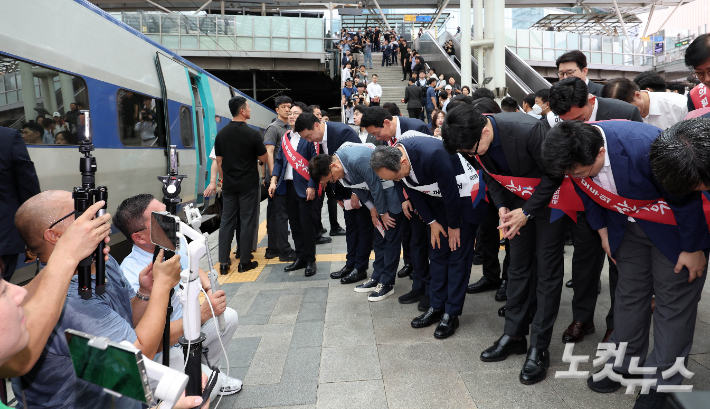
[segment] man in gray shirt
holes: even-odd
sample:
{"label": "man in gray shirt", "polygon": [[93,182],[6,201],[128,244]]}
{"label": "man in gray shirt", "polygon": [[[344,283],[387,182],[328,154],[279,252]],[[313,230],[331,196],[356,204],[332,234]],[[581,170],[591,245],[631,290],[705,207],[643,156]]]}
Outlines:
{"label": "man in gray shirt", "polygon": [[[271,259],[278,256],[280,261],[295,261],[295,253],[288,240],[288,220],[287,216],[285,195],[276,195],[268,199],[267,216],[267,225],[268,243],[264,258]],[[278,116],[266,129],[264,135],[264,144],[266,148],[268,156],[267,162],[269,170],[268,172],[269,176],[273,170],[274,160],[281,148],[281,139],[287,131],[288,117],[293,100],[287,96],[278,96],[275,101],[275,108]]]}

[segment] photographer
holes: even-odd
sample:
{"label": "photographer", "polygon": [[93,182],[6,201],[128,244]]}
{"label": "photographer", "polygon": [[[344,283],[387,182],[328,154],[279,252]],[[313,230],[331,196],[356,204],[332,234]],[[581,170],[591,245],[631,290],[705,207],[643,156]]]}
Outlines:
{"label": "photographer", "polygon": [[361,83],[360,82],[357,86],[357,91],[356,95],[358,100],[358,105],[362,105],[369,106],[370,104],[370,99],[366,90],[366,88],[365,84]]}
{"label": "photographer", "polygon": [[[140,274],[140,297],[136,295],[120,271],[118,263],[109,256],[106,266],[106,292],[102,295],[93,294],[89,300],[81,299],[78,293],[78,275],[72,276],[68,285],[61,282],[45,283],[46,277],[39,284],[40,288],[45,284],[51,284],[51,291],[40,295],[38,287],[30,287],[37,278],[27,288],[31,302],[35,297],[42,305],[42,320],[58,320],[40,356],[27,375],[12,380],[14,393],[19,399],[17,408],[84,408],[109,407],[114,399],[116,407],[139,408],[140,404],[128,398],[114,398],[99,387],[76,378],[64,332],[68,328],[108,338],[115,342],[130,341],[151,360],[160,347],[170,289],[178,283],[180,271],[179,256],[147,266]],[[74,205],[71,193],[63,191],[45,191],[31,198],[20,207],[15,218],[18,230],[31,251],[38,255],[41,262],[48,262],[55,253],[62,256],[61,262],[70,265],[72,269],[95,248],[97,234],[102,240],[108,232],[110,216],[106,215],[89,222],[82,216],[78,220],[80,229],[91,230],[84,224],[104,226],[102,231],[93,233],[91,246],[77,246],[77,239],[65,244],[60,239],[71,234],[74,223]],[[62,298],[66,297],[61,315],[46,307],[48,300],[57,297]],[[87,218],[94,214],[104,203],[100,202],[86,210]],[[81,254],[79,250],[85,247],[89,249]],[[71,247],[64,251],[64,245]],[[162,261],[162,251],[158,258]]]}
{"label": "photographer", "polygon": [[139,135],[142,141],[142,146],[154,146],[158,138],[155,135],[155,130],[157,126],[152,116],[147,109],[141,109],[140,114],[140,122],[136,123],[134,129],[137,135]]}

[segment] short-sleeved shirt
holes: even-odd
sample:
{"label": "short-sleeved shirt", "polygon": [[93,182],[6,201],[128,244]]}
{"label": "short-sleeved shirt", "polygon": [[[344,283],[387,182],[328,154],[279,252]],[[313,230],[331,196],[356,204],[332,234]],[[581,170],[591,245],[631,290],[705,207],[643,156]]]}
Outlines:
{"label": "short-sleeved shirt", "polygon": [[259,182],[259,176],[257,164],[258,157],[267,153],[261,136],[258,131],[249,127],[246,122],[232,121],[217,133],[215,141],[215,152],[218,157],[222,157],[223,183],[223,191],[236,192],[241,192],[255,189]]}
{"label": "short-sleeved shirt", "polygon": [[[94,292],[89,300],[83,300],[78,294],[78,275],[72,278],[60,317],[51,334],[37,363],[26,375],[12,380],[13,393],[19,398],[17,408],[23,408],[23,392],[29,408],[110,408],[112,396],[104,392],[102,388],[77,378],[74,371],[64,331],[70,328],[93,335],[106,337],[115,342],[127,341],[133,343],[138,339],[132,324],[132,311],[130,301],[136,294],[121,272],[118,263],[111,257],[106,264],[106,292],[99,296]],[[116,408],[141,408],[141,404],[129,398],[116,398]],[[95,288],[95,276],[92,276],[92,287]]]}
{"label": "short-sleeved shirt", "polygon": [[435,101],[436,99],[436,92],[434,88],[432,87],[427,87],[426,96],[426,105],[425,105],[427,109],[433,109],[435,105],[431,102],[433,97]]}
{"label": "short-sleeved shirt", "polygon": [[287,131],[287,124],[277,117],[267,128],[264,134],[264,145],[273,145],[274,147],[273,157],[276,158],[281,148],[281,139]]}

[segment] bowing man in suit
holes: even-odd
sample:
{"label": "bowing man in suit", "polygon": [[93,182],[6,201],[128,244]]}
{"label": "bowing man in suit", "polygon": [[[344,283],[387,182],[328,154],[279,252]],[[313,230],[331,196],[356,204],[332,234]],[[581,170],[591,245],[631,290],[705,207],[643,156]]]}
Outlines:
{"label": "bowing man in suit", "polygon": [[[481,354],[481,361],[492,362],[504,360],[512,353],[525,353],[527,344],[525,336],[530,331],[530,347],[518,380],[525,385],[544,381],[549,363],[548,349],[560,302],[563,275],[564,217],[551,222],[551,211],[547,206],[564,178],[549,175],[540,158],[540,148],[545,136],[545,128],[541,121],[521,112],[484,115],[471,106],[462,104],[449,111],[442,127],[442,138],[447,151],[463,153],[479,157],[486,171],[484,175],[490,195],[499,211],[503,235],[510,240],[510,255],[504,333],[495,343]],[[515,181],[515,177],[541,179],[534,191],[527,181]],[[530,330],[528,314],[534,314]]]}
{"label": "bowing man in suit", "polygon": [[377,148],[369,164],[382,179],[401,181],[424,222],[431,227],[431,263],[430,307],[424,314],[414,319],[411,324],[413,328],[423,328],[438,322],[434,335],[438,339],[444,339],[454,334],[459,325],[458,318],[461,314],[471,270],[476,229],[486,212],[486,205],[471,209],[471,190],[478,180],[478,175],[473,167],[460,155],[450,155],[444,148],[441,140],[415,131],[410,131],[403,134],[395,147],[383,146]]}
{"label": "bowing man in suit", "polygon": [[[285,194],[287,202],[287,211],[296,250],[296,260],[291,264],[285,267],[284,271],[288,272],[305,268],[305,276],[309,277],[316,274],[315,251],[315,233],[312,215],[312,211],[318,183],[308,176],[308,160],[317,154],[316,146],[304,138],[296,131],[290,130],[282,139],[282,146],[275,160],[269,189],[269,193],[272,198],[274,194]],[[305,104],[297,102],[291,108],[289,116],[289,126],[293,128],[294,124],[305,108]]]}
{"label": "bowing man in suit", "polygon": [[[572,304],[573,320],[563,335],[563,342],[581,342],[585,334],[594,332],[593,318],[597,300],[599,279],[603,265],[604,254],[598,236],[589,226],[586,215],[579,212],[577,223],[572,225],[574,251],[572,259],[572,280],[565,285],[574,289]],[[563,120],[599,121],[617,119],[639,122],[643,121],[638,108],[626,102],[609,98],[594,97],[582,80],[576,77],[571,77],[558,82],[550,89],[549,104],[553,113]],[[614,328],[614,305],[618,272],[614,263],[609,260],[609,275],[611,306],[606,318],[606,332],[602,342],[607,342]]]}
{"label": "bowing man in suit", "polygon": [[[331,278],[340,279],[342,284],[350,284],[367,278],[366,272],[369,267],[369,259],[372,248],[372,230],[371,223],[363,221],[369,220],[369,211],[357,204],[359,199],[356,194],[338,184],[331,185],[336,199],[344,211],[344,217],[346,224],[346,241],[347,247],[346,264],[341,270],[331,273]],[[304,113],[297,118],[293,129],[310,142],[321,144],[322,148],[322,153],[332,155],[344,142],[361,143],[359,136],[349,125],[335,122],[320,121],[314,114]],[[349,198],[354,205],[352,210],[345,210],[343,201]]]}
{"label": "bowing man in suit", "polygon": [[356,292],[368,292],[368,301],[380,301],[393,294],[397,265],[398,267],[402,235],[401,222],[403,218],[401,201],[394,190],[394,183],[381,180],[369,166],[371,156],[374,150],[374,145],[345,143],[332,155],[319,155],[310,160],[309,169],[313,178],[322,182],[339,183],[352,190],[370,212],[372,225],[379,226],[374,241],[375,260],[373,264],[373,273],[370,279],[354,288]]}
{"label": "bowing man in suit", "polygon": [[[560,124],[549,133],[543,145],[543,158],[549,170],[555,174],[586,180],[577,183],[590,225],[599,231],[605,251],[616,264],[619,272],[615,310],[616,325],[610,343],[628,342],[622,365],[613,367],[615,372],[627,377],[631,358],[638,358],[638,366],[653,367],[657,371],[644,377],[656,380],[649,394],[639,394],[635,408],[662,408],[666,397],[661,388],[670,385],[680,385],[684,376],[677,372],[665,379],[662,373],[672,367],[679,357],[687,360],[692,344],[698,305],[705,280],[706,263],[710,240],[700,192],[693,192],[683,196],[676,196],[667,191],[653,174],[649,151],[662,130],[651,125],[612,121],[589,124],[574,121]],[[595,381],[591,376],[587,383],[592,390],[603,393],[613,392],[622,387],[620,383],[607,377]],[[634,212],[628,205],[643,207],[639,202],[651,203],[658,200],[666,202],[659,205],[649,205],[645,214]],[[679,127],[686,135],[695,131],[694,127],[679,124],[666,131],[673,134]],[[649,354],[649,329],[653,315],[654,348]],[[651,311],[649,304],[654,293],[656,298],[655,311]],[[684,162],[680,168],[666,171],[682,172],[688,166]]]}
{"label": "bowing man in suit", "polygon": [[[429,259],[429,248],[427,241],[429,234],[427,227],[420,218],[415,215],[413,203],[404,196],[403,187],[398,187],[397,192],[401,197],[405,211],[404,227],[405,237],[411,236],[409,243],[409,252],[411,256],[411,268],[412,286],[411,291],[399,297],[399,302],[403,304],[418,303],[418,310],[425,313],[430,307],[430,299],[429,286],[431,277]],[[378,140],[386,143],[390,146],[394,146],[403,133],[410,131],[416,131],[432,136],[431,129],[422,121],[415,118],[407,118],[394,114],[383,108],[371,107],[362,114],[360,126],[365,129]],[[399,276],[405,276],[406,272]]]}

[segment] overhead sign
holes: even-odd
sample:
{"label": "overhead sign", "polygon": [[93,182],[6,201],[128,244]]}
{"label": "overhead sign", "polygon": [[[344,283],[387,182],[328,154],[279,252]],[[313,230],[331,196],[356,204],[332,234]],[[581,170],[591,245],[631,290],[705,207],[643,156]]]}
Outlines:
{"label": "overhead sign", "polygon": [[662,42],[664,41],[664,37],[662,36],[656,36],[652,37],[652,39],[654,42]]}
{"label": "overhead sign", "polygon": [[641,41],[651,41],[651,37],[641,37]]}
{"label": "overhead sign", "polygon": [[416,21],[416,16],[414,15],[404,15],[404,21],[412,22]]}
{"label": "overhead sign", "polygon": [[664,50],[664,44],[663,42],[659,42],[654,44],[654,53],[657,54],[663,54]]}
{"label": "overhead sign", "polygon": [[431,22],[432,18],[431,16],[427,15],[425,16],[416,16],[416,21],[419,22]]}
{"label": "overhead sign", "polygon": [[675,47],[680,47],[685,46],[689,44],[690,44],[691,40],[689,39],[684,39],[680,41],[675,43]]}

